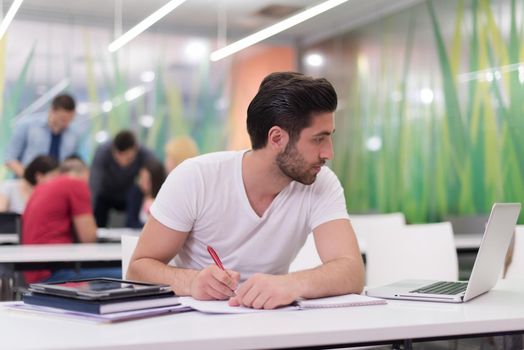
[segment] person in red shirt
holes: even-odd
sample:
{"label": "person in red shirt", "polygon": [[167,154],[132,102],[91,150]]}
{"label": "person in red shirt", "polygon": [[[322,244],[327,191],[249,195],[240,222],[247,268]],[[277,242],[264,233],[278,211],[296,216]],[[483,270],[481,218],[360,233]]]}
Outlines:
{"label": "person in red shirt", "polygon": [[[96,242],[96,234],[97,228],[91,206],[91,198],[88,183],[89,172],[87,167],[79,157],[70,157],[63,162],[60,167],[61,175],[43,184],[37,186],[30,198],[23,215],[22,244],[56,244],[89,243]],[[78,270],[70,269],[26,271],[24,275],[26,282],[30,283],[43,281],[47,282],[72,279],[98,277],[106,277],[121,278],[121,268],[83,268]]]}

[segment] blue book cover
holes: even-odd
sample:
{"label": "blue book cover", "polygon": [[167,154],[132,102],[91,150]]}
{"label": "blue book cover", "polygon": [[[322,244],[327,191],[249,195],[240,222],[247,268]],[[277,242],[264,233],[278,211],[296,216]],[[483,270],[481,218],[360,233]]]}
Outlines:
{"label": "blue book cover", "polygon": [[38,293],[30,292],[23,295],[23,302],[27,304],[57,308],[65,310],[84,312],[96,314],[104,314],[127,311],[137,310],[176,305],[180,304],[177,297],[174,296],[174,292],[155,295],[106,300],[84,300],[58,296],[49,295]]}

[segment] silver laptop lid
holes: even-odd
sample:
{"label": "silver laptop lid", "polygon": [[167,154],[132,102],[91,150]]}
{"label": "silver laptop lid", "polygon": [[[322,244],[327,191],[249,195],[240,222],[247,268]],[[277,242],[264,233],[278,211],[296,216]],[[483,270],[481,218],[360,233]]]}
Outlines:
{"label": "silver laptop lid", "polygon": [[496,283],[502,270],[505,259],[504,258],[508,250],[515,227],[521,208],[521,203],[495,203],[492,208],[491,214],[487,223],[483,237],[473,268],[465,295],[463,300],[467,301],[491,289]]}

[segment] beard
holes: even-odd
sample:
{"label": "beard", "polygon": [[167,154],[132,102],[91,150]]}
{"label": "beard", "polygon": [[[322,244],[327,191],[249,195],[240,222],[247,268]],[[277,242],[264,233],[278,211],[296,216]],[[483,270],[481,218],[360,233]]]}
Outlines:
{"label": "beard", "polygon": [[321,167],[325,164],[325,160],[319,159],[318,163],[313,165],[309,164],[299,152],[294,143],[287,145],[284,151],[277,155],[276,159],[276,163],[282,173],[289,178],[305,185],[311,185],[316,179],[318,172],[314,171],[315,166]]}

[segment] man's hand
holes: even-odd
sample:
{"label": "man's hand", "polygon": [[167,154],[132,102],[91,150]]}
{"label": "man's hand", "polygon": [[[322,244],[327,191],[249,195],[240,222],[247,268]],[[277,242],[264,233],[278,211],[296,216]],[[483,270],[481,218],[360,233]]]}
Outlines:
{"label": "man's hand", "polygon": [[243,306],[258,309],[273,309],[277,307],[290,304],[298,298],[299,294],[297,290],[297,283],[291,280],[291,275],[279,275],[255,274],[245,281],[236,292],[236,296],[232,297],[229,301],[229,306]]}
{"label": "man's hand", "polygon": [[230,270],[224,271],[215,265],[211,265],[198,272],[198,273],[191,283],[191,296],[196,299],[201,300],[226,300],[235,295],[234,291],[237,287],[240,277],[240,273]]}

